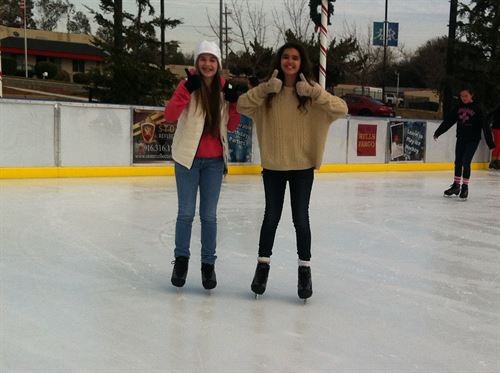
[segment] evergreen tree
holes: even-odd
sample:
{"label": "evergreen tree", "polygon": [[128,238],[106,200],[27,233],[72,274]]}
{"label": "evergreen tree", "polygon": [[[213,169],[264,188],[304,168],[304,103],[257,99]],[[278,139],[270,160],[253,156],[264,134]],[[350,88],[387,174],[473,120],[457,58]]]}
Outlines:
{"label": "evergreen tree", "polygon": [[461,69],[459,78],[463,81],[473,84],[483,101],[489,106],[493,106],[500,101],[500,2],[497,0],[469,0],[466,2],[462,2],[459,7],[459,16],[458,29],[462,40],[469,45],[462,52],[458,51],[455,55]]}
{"label": "evergreen tree", "polygon": [[[23,12],[19,6],[20,0],[0,0],[0,25],[10,27],[23,27]],[[33,29],[37,26],[33,18],[33,9],[34,5],[32,1],[26,1],[26,10],[27,28]]]}
{"label": "evergreen tree", "polygon": [[37,28],[43,30],[50,31],[54,31],[62,17],[67,14],[69,10],[72,5],[66,1],[60,0],[36,0],[36,10],[40,17],[37,21]]}
{"label": "evergreen tree", "polygon": [[[94,96],[102,102],[122,104],[163,105],[165,100],[172,92],[177,79],[167,70],[160,70],[160,46],[155,34],[155,28],[159,23],[158,18],[147,21],[143,21],[143,14],[146,10],[149,16],[154,16],[154,10],[149,0],[136,0],[138,10],[136,15],[124,12],[120,15],[115,14],[116,5],[114,0],[101,0],[99,12],[89,9],[100,27],[93,43],[104,51],[106,57],[101,70],[94,70],[91,75],[92,85],[94,89]],[[178,20],[166,19],[166,26],[173,28],[182,22]],[[116,24],[116,20],[124,19],[122,25]],[[107,18],[113,14],[112,20]]]}

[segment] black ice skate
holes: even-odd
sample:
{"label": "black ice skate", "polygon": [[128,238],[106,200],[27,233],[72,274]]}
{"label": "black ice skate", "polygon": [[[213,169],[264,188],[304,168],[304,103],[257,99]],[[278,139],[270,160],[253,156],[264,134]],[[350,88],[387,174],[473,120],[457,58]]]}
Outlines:
{"label": "black ice skate", "polygon": [[173,271],[172,274],[171,281],[173,285],[177,287],[181,287],[184,286],[186,280],[188,269],[189,257],[180,256],[175,258]]}
{"label": "black ice skate", "polygon": [[268,263],[262,263],[258,262],[256,268],[254,277],[251,286],[252,290],[257,298],[257,295],[261,295],[265,292],[267,284],[268,277],[270,266]]}
{"label": "black ice skate", "polygon": [[449,196],[458,195],[460,192],[460,184],[456,183],[453,183],[450,187],[450,188],[444,191],[444,196],[451,197]]}
{"label": "black ice skate", "polygon": [[460,200],[464,201],[467,200],[468,196],[468,185],[464,184],[461,187],[460,195],[459,196]]}
{"label": "black ice skate", "polygon": [[202,263],[201,267],[202,283],[203,287],[208,290],[214,289],[217,285],[215,269],[213,264]]}
{"label": "black ice skate", "polygon": [[312,291],[311,268],[306,266],[298,266],[298,294],[299,298],[305,301],[312,296],[313,291]]}

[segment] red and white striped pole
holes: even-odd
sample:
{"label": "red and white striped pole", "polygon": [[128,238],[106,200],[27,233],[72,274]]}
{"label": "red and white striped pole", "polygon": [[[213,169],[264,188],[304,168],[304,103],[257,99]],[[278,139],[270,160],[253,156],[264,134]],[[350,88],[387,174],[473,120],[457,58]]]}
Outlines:
{"label": "red and white striped pole", "polygon": [[328,49],[328,16],[328,0],[322,0],[321,9],[321,15],[320,38],[320,55],[319,78],[319,83],[324,89],[326,85],[326,57]]}

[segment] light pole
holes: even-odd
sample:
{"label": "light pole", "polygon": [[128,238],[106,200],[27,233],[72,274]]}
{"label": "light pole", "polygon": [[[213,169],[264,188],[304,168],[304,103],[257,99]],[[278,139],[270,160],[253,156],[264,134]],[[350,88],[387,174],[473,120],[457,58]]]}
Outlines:
{"label": "light pole", "polygon": [[386,84],[386,76],[385,78],[387,59],[387,46],[388,24],[388,0],[385,0],[385,12],[384,29],[383,52],[383,56],[382,87],[382,99],[384,100],[385,96]]}
{"label": "light pole", "polygon": [[161,28],[160,26],[161,34],[161,67],[162,71],[165,70],[165,27],[164,6],[164,0],[160,0],[160,16]]}
{"label": "light pole", "polygon": [[450,3],[449,29],[447,50],[446,63],[446,75],[444,91],[443,104],[443,112],[446,113],[449,111],[452,105],[452,81],[454,77],[454,54],[456,35],[457,20],[457,16],[458,0],[451,0]]}
{"label": "light pole", "polygon": [[395,97],[396,102],[395,103],[397,109],[399,105],[399,72],[397,71],[395,71],[395,75],[397,76],[396,95],[396,99]]}
{"label": "light pole", "polygon": [[219,47],[221,52],[221,56],[222,58],[223,44],[223,0],[220,0],[219,8],[220,6],[219,13]]}

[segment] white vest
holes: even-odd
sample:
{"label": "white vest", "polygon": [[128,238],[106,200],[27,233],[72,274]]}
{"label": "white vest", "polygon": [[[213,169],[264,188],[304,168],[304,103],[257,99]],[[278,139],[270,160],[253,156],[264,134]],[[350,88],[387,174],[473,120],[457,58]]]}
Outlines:
{"label": "white vest", "polygon": [[[203,132],[205,120],[205,116],[201,108],[201,104],[198,108],[197,101],[197,95],[192,95],[189,103],[183,111],[178,119],[176,131],[174,135],[172,147],[172,156],[175,161],[189,169],[191,168]],[[228,148],[227,129],[229,105],[224,99],[223,93],[221,91],[221,114],[220,137],[223,148],[223,156],[225,165],[227,170],[228,156],[229,153]]]}

